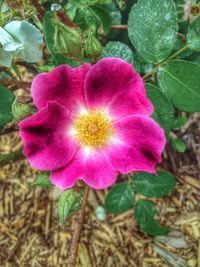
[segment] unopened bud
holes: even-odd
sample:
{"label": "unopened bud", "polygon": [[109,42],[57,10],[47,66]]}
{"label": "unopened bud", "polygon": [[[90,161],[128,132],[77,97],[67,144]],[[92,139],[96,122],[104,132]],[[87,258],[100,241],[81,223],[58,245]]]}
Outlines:
{"label": "unopened bud", "polygon": [[63,54],[67,54],[68,56],[75,57],[79,56],[82,52],[82,43],[81,34],[80,30],[76,28],[72,28],[61,23],[57,23],[55,30],[55,37],[54,52]]}
{"label": "unopened bud", "polygon": [[101,55],[102,50],[102,46],[100,42],[92,33],[93,32],[89,32],[88,35],[88,36],[85,43],[85,52],[87,56],[92,57],[97,57]]}
{"label": "unopened bud", "polygon": [[191,12],[192,15],[194,16],[198,16],[200,13],[200,4],[195,4],[197,5],[192,5]]}
{"label": "unopened bud", "polygon": [[28,104],[26,104],[18,102],[17,98],[16,98],[13,103],[12,106],[12,113],[14,117],[17,121],[19,121],[27,117],[32,114],[32,107]]}

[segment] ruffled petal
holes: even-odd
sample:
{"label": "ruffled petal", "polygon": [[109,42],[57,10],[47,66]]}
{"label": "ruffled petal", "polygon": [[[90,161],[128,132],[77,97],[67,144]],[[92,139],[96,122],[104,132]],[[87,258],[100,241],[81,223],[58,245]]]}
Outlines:
{"label": "ruffled petal", "polygon": [[152,173],[155,173],[155,165],[161,162],[161,154],[164,148],[166,142],[164,132],[162,128],[152,119],[148,117],[142,116],[130,116],[120,120],[114,124],[115,132],[116,137],[113,140],[108,146],[103,149],[104,154],[113,169],[125,174],[134,171],[144,171]]}
{"label": "ruffled petal", "polygon": [[49,102],[46,107],[41,109],[35,114],[19,123],[20,132],[20,136],[22,137],[24,145],[24,154],[32,166],[38,169],[47,171],[56,169],[62,167],[68,163],[72,159],[78,148],[78,145],[76,141],[70,138],[70,131],[72,123],[71,115],[66,109],[55,102]]}
{"label": "ruffled petal", "polygon": [[70,188],[74,186],[75,182],[79,179],[83,180],[86,184],[95,189],[103,189],[108,187],[112,185],[116,181],[117,177],[117,172],[112,169],[106,160],[101,151],[93,151],[89,152],[82,149],[80,149],[75,156],[68,166],[62,168],[58,170],[53,171],[51,175],[51,182],[55,185],[61,189],[65,189]]}
{"label": "ruffled petal", "polygon": [[135,72],[132,65],[120,59],[116,58],[108,58],[100,61],[91,68],[86,75],[85,86],[86,100],[87,104],[90,109],[97,108],[107,108],[109,112],[113,117],[117,118],[121,118],[130,115],[144,115],[149,116],[153,111],[153,107],[150,101],[146,98],[146,93],[142,79],[139,74]]}
{"label": "ruffled petal", "polygon": [[52,72],[39,74],[33,81],[31,89],[34,103],[38,109],[45,107],[48,101],[56,101],[60,104],[67,108],[71,113],[76,113],[80,107],[85,106],[84,87],[84,82],[85,76],[90,67],[90,64],[84,64],[74,69],[67,65],[62,65],[50,71]]}

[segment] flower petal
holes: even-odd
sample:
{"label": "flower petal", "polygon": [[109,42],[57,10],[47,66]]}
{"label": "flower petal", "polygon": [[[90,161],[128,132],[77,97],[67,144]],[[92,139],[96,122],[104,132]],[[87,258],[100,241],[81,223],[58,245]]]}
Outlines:
{"label": "flower petal", "polygon": [[91,187],[95,189],[103,189],[108,187],[112,185],[116,181],[117,177],[117,172],[112,170],[112,169],[106,160],[101,151],[93,151],[88,154],[82,149],[80,149],[75,156],[68,166],[62,168],[58,170],[53,171],[51,175],[51,182],[59,188],[64,189],[71,188],[79,178]]}
{"label": "flower petal", "polygon": [[165,144],[165,137],[163,129],[152,119],[148,117],[142,116],[129,116],[116,122],[114,126],[116,135],[116,139],[105,148],[103,150],[105,156],[109,162],[112,168],[122,173],[128,173],[132,171],[144,171],[152,173],[155,173],[155,165],[161,161],[161,154],[164,148]]}
{"label": "flower petal", "polygon": [[43,44],[43,37],[39,29],[38,30],[35,26],[30,23],[26,21],[12,21],[6,25],[5,29],[14,39],[19,41],[22,45],[22,47],[21,48],[16,50],[15,52],[15,56],[24,60],[27,62],[31,63],[38,62],[42,57],[41,45]]}
{"label": "flower petal", "polygon": [[0,65],[2,65],[6,67],[11,67],[12,63],[12,61],[13,57],[12,52],[10,52],[4,51],[1,47],[0,49]]}
{"label": "flower petal", "polygon": [[32,87],[32,94],[34,103],[38,109],[45,107],[48,101],[54,100],[68,109],[72,113],[76,113],[79,107],[85,105],[84,88],[83,90],[85,76],[90,67],[90,64],[84,64],[78,67],[79,68],[74,69],[67,65],[62,65],[56,68],[48,73],[44,73],[40,74],[33,80]]}
{"label": "flower petal", "polygon": [[39,111],[31,117],[28,118],[19,123],[20,130],[20,134],[23,140],[24,144],[24,153],[28,160],[32,166],[41,170],[53,170],[65,166],[73,157],[76,151],[77,151],[78,145],[75,140],[71,139],[68,133],[72,124],[72,120],[69,113],[66,109],[55,102],[49,102],[47,106]]}
{"label": "flower petal", "polygon": [[3,49],[4,50],[8,52],[14,51],[23,47],[23,44],[19,42],[20,41],[14,39],[4,28],[0,27],[0,42]]}
{"label": "flower petal", "polygon": [[85,84],[86,100],[87,104],[90,109],[95,108],[107,108],[109,112],[113,116],[117,118],[124,117],[130,115],[150,115],[153,111],[153,107],[151,103],[147,98],[144,86],[142,79],[139,74],[135,72],[132,65],[120,59],[116,58],[107,58],[100,61],[92,67],[89,71],[86,76]]}

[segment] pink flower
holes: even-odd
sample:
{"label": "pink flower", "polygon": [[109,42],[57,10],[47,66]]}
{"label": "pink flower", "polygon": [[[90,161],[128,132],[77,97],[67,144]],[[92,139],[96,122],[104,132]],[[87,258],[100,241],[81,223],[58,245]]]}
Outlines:
{"label": "pink flower", "polygon": [[100,189],[108,187],[116,181],[119,172],[125,174],[134,171],[143,171],[155,173],[155,165],[161,161],[161,154],[165,144],[164,132],[156,122],[149,117],[153,111],[152,105],[147,98],[142,78],[136,73],[131,65],[120,59],[114,58],[103,59],[93,66],[86,63],[75,69],[63,64],[48,73],[39,74],[34,80],[32,86],[32,94],[35,106],[39,109],[37,113],[19,123],[20,133],[24,143],[24,153],[31,165],[40,170],[51,171],[51,182],[61,189],[71,188],[79,178],[93,188]]}

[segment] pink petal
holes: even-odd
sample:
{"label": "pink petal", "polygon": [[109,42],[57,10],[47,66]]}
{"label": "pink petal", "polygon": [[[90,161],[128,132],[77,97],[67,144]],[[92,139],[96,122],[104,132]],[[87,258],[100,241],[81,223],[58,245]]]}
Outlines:
{"label": "pink petal", "polygon": [[107,58],[103,59],[93,66],[87,73],[85,82],[86,100],[87,104],[90,109],[95,108],[103,108],[107,107],[109,112],[115,117],[118,118],[124,117],[132,114],[137,115],[150,115],[153,111],[153,107],[151,103],[147,98],[144,86],[142,79],[139,74],[135,72],[132,65],[120,59],[116,58]]}
{"label": "pink petal", "polygon": [[35,114],[19,123],[20,133],[24,143],[24,153],[31,165],[36,168],[42,170],[53,170],[62,167],[68,163],[73,157],[78,147],[77,143],[74,140],[70,139],[68,132],[72,123],[71,115],[66,109],[55,102],[50,101],[46,107],[41,109]]}
{"label": "pink petal", "polygon": [[161,154],[164,148],[165,144],[165,137],[163,129],[152,119],[144,116],[131,116],[124,118],[115,123],[114,128],[115,126],[116,139],[106,147],[103,151],[112,168],[122,173],[128,173],[134,171],[144,171],[152,173],[155,173],[155,165],[161,162]]}
{"label": "pink petal", "polygon": [[75,183],[79,179],[83,180],[86,184],[95,189],[103,189],[108,187],[112,185],[116,181],[117,177],[117,172],[112,170],[112,169],[106,160],[101,151],[93,151],[88,155],[81,149],[80,149],[69,165],[58,170],[53,171],[51,175],[51,182],[59,188],[64,189],[71,188]]}
{"label": "pink petal", "polygon": [[74,69],[67,65],[62,65],[50,71],[52,72],[39,74],[33,81],[32,86],[32,94],[34,103],[38,109],[45,107],[48,101],[54,100],[65,107],[71,112],[76,112],[79,107],[85,105],[84,90],[84,82],[85,76],[90,67],[90,64],[84,64],[78,67],[79,68]]}

